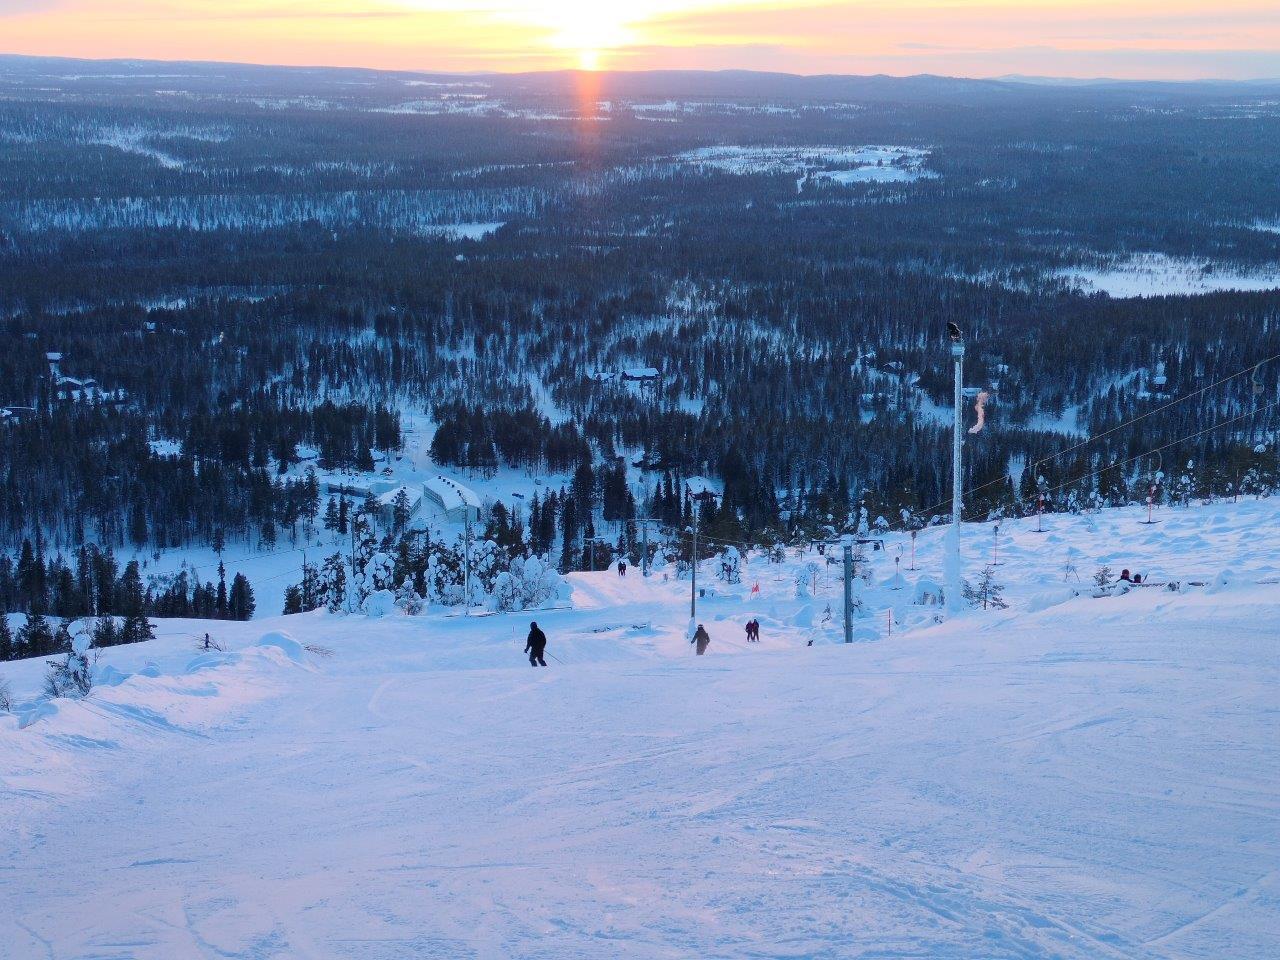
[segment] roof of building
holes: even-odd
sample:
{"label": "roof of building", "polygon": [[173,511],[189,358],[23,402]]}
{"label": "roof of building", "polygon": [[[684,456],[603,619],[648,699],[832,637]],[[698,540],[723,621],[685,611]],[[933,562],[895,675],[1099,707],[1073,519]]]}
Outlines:
{"label": "roof of building", "polygon": [[392,506],[400,492],[404,491],[408,497],[408,501],[411,506],[421,500],[422,494],[412,486],[401,484],[382,494],[378,497],[378,501],[381,505],[388,506]]}
{"label": "roof of building", "polygon": [[477,494],[469,488],[464,486],[449,478],[439,475],[426,481],[425,488],[430,493],[440,502],[447,512],[464,506],[479,510],[481,506],[481,501]]}
{"label": "roof of building", "polygon": [[689,494],[694,497],[709,496],[719,497],[723,496],[723,482],[702,476],[690,476],[685,481],[685,487]]}

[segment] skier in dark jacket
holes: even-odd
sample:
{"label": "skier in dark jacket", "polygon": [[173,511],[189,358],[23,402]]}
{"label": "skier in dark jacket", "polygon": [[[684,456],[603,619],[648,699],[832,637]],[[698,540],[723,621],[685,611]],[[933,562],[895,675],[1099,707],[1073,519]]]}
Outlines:
{"label": "skier in dark jacket", "polygon": [[531,628],[527,640],[525,651],[529,656],[531,666],[546,666],[544,655],[547,639],[544,633],[538,626],[536,622],[531,622]]}
{"label": "skier in dark jacket", "polygon": [[694,637],[691,641],[691,644],[696,643],[696,654],[700,656],[704,655],[710,642],[710,637],[702,624],[699,624],[695,633]]}

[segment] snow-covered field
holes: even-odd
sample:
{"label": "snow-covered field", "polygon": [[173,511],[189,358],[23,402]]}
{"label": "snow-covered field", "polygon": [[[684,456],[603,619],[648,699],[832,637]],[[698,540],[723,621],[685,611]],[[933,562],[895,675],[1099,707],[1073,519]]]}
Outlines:
{"label": "snow-covered field", "polygon": [[905,146],[813,147],[737,146],[715,146],[699,148],[679,155],[676,159],[686,164],[710,168],[735,175],[764,174],[808,174],[842,183],[887,181],[903,182],[936,175],[923,167],[929,151]]}
{"label": "snow-covered field", "polygon": [[1116,299],[1155,296],[1192,295],[1220,291],[1256,291],[1280,288],[1280,269],[1249,272],[1209,262],[1175,258],[1164,254],[1148,253],[1133,256],[1107,267],[1095,268],[1076,268],[1058,271],[1057,276],[1088,293],[1105,292]]}
{"label": "snow-covered field", "polygon": [[[550,637],[548,668],[532,671],[520,653],[529,616],[336,617],[320,613],[244,624],[161,621],[158,641],[106,651],[102,662],[118,671],[86,700],[0,718],[0,804],[8,828],[0,845],[0,951],[5,958],[882,957],[1256,958],[1280,955],[1280,669],[1280,531],[1276,500],[1162,511],[1153,527],[1129,509],[1089,516],[1003,523],[998,547],[1009,610],[969,612],[945,624],[911,601],[916,578],[939,579],[941,529],[920,534],[913,573],[906,537],[886,537],[887,551],[872,553],[859,644],[839,644],[839,569],[820,565],[815,596],[797,600],[795,574],[821,558],[814,551],[775,565],[753,555],[740,585],[723,585],[706,562],[699,616],[714,637],[708,657],[694,658],[686,641],[689,583],[609,573],[574,576],[573,608],[536,613]],[[1090,576],[1102,562],[1183,584],[1094,599]],[[966,527],[968,574],[988,560],[996,538],[990,524]],[[38,688],[41,663],[0,665],[21,700]],[[193,638],[210,628],[227,654],[199,655]],[[764,642],[746,645],[742,625],[760,619]]]}

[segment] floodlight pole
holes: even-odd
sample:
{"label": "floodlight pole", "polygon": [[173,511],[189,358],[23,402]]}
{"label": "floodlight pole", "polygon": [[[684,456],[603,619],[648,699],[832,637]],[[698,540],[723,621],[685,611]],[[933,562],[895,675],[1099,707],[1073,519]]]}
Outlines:
{"label": "floodlight pole", "polygon": [[945,589],[947,612],[953,615],[960,614],[962,606],[960,539],[962,511],[962,455],[963,433],[963,362],[965,351],[963,336],[956,324],[950,324],[951,354],[954,365],[954,393],[952,471],[952,523],[947,542],[945,564]]}
{"label": "floodlight pole", "polygon": [[951,351],[954,363],[954,411],[953,434],[953,463],[952,520],[958,531],[962,512],[962,455],[963,433],[963,362],[965,347],[962,339],[953,341]]}

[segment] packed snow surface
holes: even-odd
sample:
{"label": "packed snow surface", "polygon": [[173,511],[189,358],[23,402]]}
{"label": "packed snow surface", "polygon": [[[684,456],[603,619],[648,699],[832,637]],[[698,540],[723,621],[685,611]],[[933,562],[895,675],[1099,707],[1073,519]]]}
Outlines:
{"label": "packed snow surface", "polygon": [[[530,669],[521,652],[529,615],[459,617],[458,610],[374,618],[317,613],[245,624],[161,621],[159,640],[105,652],[99,684],[87,701],[54,700],[0,718],[0,952],[7,958],[499,958],[872,957],[1255,958],[1280,956],[1280,793],[1277,626],[1280,621],[1280,528],[1275,500],[1158,511],[1155,526],[1134,510],[1026,521],[965,527],[966,572],[972,580],[997,549],[1009,609],[970,612],[939,625],[928,602],[941,579],[940,528],[910,539],[893,533],[859,568],[870,572],[853,646],[840,643],[839,571],[814,550],[775,564],[746,555],[741,584],[723,584],[704,563],[698,618],[713,636],[708,656],[694,657],[687,642],[688,582],[610,573],[574,575],[573,607],[536,614],[549,637],[548,668]],[[1103,563],[1179,584],[1093,597],[1092,573]],[[37,690],[42,663],[0,664],[21,703]],[[758,617],[763,642],[746,644],[743,626]],[[196,649],[206,629],[227,651]]]}

